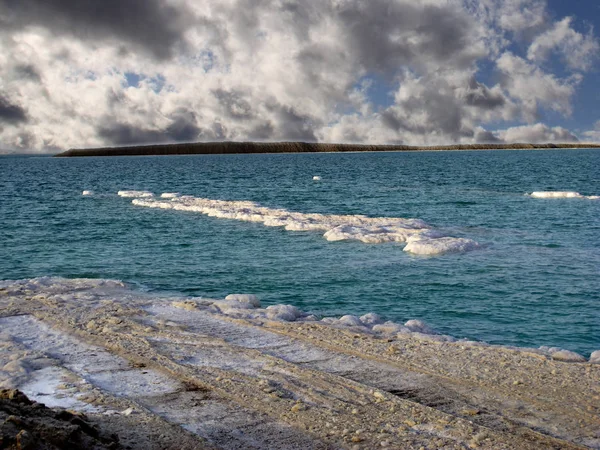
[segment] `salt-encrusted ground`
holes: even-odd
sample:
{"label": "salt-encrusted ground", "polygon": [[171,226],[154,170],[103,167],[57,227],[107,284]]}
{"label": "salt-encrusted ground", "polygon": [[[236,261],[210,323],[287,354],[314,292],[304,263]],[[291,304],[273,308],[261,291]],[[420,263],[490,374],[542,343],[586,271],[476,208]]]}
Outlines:
{"label": "salt-encrusted ground", "polygon": [[[5,284],[0,287],[0,387],[18,388],[34,400],[84,413],[88,421],[111,433],[118,433],[123,447],[144,448],[304,449],[313,448],[489,448],[526,449],[600,447],[600,365],[589,362],[564,362],[559,359],[579,360],[578,356],[555,350],[517,350],[448,340],[390,324],[376,326],[377,318],[317,321],[289,308],[258,309],[258,302],[250,296],[231,297],[228,301],[155,298],[129,290],[117,281],[40,279]],[[421,324],[415,323],[412,330],[428,331]]]}

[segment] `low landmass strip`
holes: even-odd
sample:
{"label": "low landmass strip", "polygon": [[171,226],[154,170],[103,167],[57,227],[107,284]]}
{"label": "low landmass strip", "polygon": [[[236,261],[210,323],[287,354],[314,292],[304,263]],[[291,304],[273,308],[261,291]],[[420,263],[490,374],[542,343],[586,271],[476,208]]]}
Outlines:
{"label": "low landmass strip", "polygon": [[110,156],[139,156],[162,155],[209,154],[236,154],[259,153],[324,153],[347,152],[375,152],[398,151],[438,151],[461,150],[498,150],[521,149],[565,149],[588,148],[600,148],[600,144],[582,143],[549,143],[541,144],[521,143],[499,144],[470,144],[435,146],[380,145],[333,144],[325,143],[289,142],[266,143],[262,142],[206,142],[199,143],[158,144],[154,145],[113,147],[82,149],[70,149],[54,156],[59,157]]}

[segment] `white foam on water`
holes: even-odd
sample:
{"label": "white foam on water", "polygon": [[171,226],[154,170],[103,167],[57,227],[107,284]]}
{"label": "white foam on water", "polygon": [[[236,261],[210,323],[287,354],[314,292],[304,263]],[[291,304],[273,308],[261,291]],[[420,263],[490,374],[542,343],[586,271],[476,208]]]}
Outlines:
{"label": "white foam on water", "polygon": [[259,223],[271,227],[283,227],[288,231],[315,231],[324,233],[324,238],[330,241],[338,241],[353,240],[369,244],[390,243],[405,243],[413,241],[412,245],[407,245],[404,250],[418,255],[438,255],[446,253],[471,251],[480,247],[476,242],[468,239],[448,237],[419,219],[412,219],[388,217],[369,217],[362,215],[334,215],[314,213],[303,213],[265,207],[250,201],[231,201],[185,196],[164,197],[160,199],[137,195],[132,202],[135,206],[196,212],[217,218]]}
{"label": "white foam on water", "polygon": [[574,191],[537,191],[532,193],[528,195],[533,198],[544,199],[584,199],[595,200],[600,199],[600,196],[596,196],[594,195],[590,196],[586,196]]}
{"label": "white foam on water", "polygon": [[119,197],[129,198],[150,198],[154,196],[154,194],[148,191],[125,190],[118,191],[118,193]]}

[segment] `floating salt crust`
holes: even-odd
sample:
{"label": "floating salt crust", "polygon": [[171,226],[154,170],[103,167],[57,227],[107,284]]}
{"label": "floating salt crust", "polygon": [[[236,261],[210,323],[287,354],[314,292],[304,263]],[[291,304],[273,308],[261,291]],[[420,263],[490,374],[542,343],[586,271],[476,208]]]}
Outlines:
{"label": "floating salt crust", "polygon": [[470,251],[481,247],[478,243],[470,239],[447,236],[419,219],[412,219],[388,217],[369,217],[362,215],[335,215],[312,213],[303,213],[265,207],[250,201],[235,201],[219,200],[166,193],[157,198],[152,193],[144,191],[119,191],[120,196],[134,198],[132,202],[135,206],[196,212],[217,218],[259,223],[273,227],[283,227],[288,231],[313,231],[322,232],[325,239],[329,241],[339,241],[352,240],[370,244],[394,242],[407,244],[403,250],[412,254],[429,256]]}

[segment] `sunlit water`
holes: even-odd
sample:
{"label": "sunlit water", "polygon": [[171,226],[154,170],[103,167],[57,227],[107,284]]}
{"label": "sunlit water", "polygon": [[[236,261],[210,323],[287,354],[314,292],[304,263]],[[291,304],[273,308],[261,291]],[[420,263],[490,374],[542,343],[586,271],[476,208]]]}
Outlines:
{"label": "sunlit water", "polygon": [[[559,346],[586,354],[600,347],[600,201],[583,198],[536,199],[524,194],[536,191],[578,191],[584,196],[600,195],[600,151],[588,150],[552,151],[436,152],[340,154],[223,155],[97,158],[0,157],[0,279],[18,279],[45,276],[81,277],[121,279],[145,290],[218,298],[234,292],[255,293],[265,304],[288,303],[321,315],[376,313],[399,323],[417,317],[444,334],[501,344],[524,346]],[[198,213],[137,207],[116,192],[125,189],[149,190],[157,194],[173,192],[212,199],[251,200],[265,206],[293,211],[413,218],[421,219],[451,236],[469,238],[483,245],[475,251],[421,258],[402,251],[403,243],[367,244],[355,241],[329,242],[318,232],[293,232],[252,223],[208,217]],[[83,190],[92,190],[94,195],[82,196]]]}

